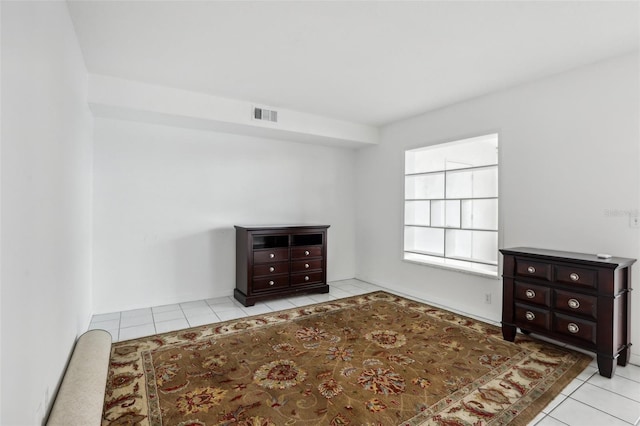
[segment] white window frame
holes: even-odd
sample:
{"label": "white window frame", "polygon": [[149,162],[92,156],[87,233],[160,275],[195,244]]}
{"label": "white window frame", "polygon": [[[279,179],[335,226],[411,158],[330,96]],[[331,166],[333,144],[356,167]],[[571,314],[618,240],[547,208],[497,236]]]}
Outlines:
{"label": "white window frame", "polygon": [[[500,258],[498,251],[501,239],[499,179],[500,171],[499,150],[495,154],[495,163],[475,165],[471,164],[467,167],[460,163],[451,167],[443,166],[434,170],[411,172],[407,163],[408,153],[450,147],[460,144],[471,143],[481,140],[495,139],[496,151],[499,147],[499,133],[494,132],[480,136],[467,138],[407,149],[404,156],[403,203],[403,232],[402,259],[408,262],[479,275],[490,278],[499,278]],[[454,174],[477,171],[481,173],[484,169],[495,171],[495,192],[486,196],[466,196],[448,197],[446,193],[446,180]],[[471,241],[485,238],[490,249],[484,249],[496,257],[489,260],[471,257],[459,257],[447,252],[447,239],[455,240],[456,233],[458,238],[466,236]],[[408,178],[430,176],[444,179],[442,195],[428,195],[416,198],[409,197],[407,192]],[[476,201],[488,203],[495,211],[495,221],[491,215],[491,225],[484,227],[474,226],[473,221],[463,220],[463,203],[466,203],[467,211]],[[442,249],[434,252],[411,249],[411,239],[408,235],[423,232],[436,234]],[[423,203],[422,212],[429,215],[429,224],[417,224],[414,217],[414,222],[408,222],[407,205],[414,202]],[[434,206],[443,209],[447,204],[454,207],[457,202],[457,213],[449,216],[444,209],[444,223],[432,223]],[[457,162],[454,157],[451,162]]]}

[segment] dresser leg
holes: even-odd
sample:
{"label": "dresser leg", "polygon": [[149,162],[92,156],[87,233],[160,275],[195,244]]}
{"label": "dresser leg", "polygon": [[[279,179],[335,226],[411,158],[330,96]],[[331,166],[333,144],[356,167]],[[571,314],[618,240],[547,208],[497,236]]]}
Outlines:
{"label": "dresser leg", "polygon": [[252,300],[237,289],[234,289],[234,298],[240,302],[244,307],[254,306],[256,300]]}
{"label": "dresser leg", "polygon": [[622,366],[626,366],[630,356],[630,345],[628,345],[625,349],[620,352],[617,361],[617,365]]}
{"label": "dresser leg", "polygon": [[516,331],[517,327],[510,325],[502,324],[502,332],[504,340],[512,342],[515,340]]}
{"label": "dresser leg", "polygon": [[611,357],[606,357],[601,355],[597,355],[597,362],[600,375],[604,377],[611,378],[615,371],[616,363],[616,359]]}

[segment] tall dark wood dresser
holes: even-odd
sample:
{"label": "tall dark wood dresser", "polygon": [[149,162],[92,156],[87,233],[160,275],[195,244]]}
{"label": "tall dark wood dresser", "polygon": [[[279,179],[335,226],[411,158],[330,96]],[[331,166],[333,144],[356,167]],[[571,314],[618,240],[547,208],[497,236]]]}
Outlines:
{"label": "tall dark wood dresser", "polygon": [[602,260],[595,255],[531,248],[512,248],[499,250],[504,255],[503,272],[503,293],[502,332],[505,340],[513,341],[518,327],[525,333],[535,333],[596,353],[600,375],[611,378],[617,365],[626,366],[630,356],[631,266],[636,259],[614,257]]}

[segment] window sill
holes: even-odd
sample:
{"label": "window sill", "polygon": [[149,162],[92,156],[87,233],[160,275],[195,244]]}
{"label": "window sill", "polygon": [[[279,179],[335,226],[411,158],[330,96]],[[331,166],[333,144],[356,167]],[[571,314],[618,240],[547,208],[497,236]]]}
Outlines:
{"label": "window sill", "polygon": [[405,262],[428,267],[431,267],[444,270],[478,276],[485,278],[497,280],[500,278],[498,273],[478,271],[479,270],[468,269],[458,266],[452,266],[436,263],[425,262],[421,261],[413,260],[402,258],[402,261]]}

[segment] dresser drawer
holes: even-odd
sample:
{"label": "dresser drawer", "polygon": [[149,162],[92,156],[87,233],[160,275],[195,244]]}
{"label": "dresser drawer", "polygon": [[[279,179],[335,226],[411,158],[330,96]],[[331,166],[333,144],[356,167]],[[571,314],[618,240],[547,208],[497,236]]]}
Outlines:
{"label": "dresser drawer", "polygon": [[578,268],[570,266],[562,266],[558,265],[556,268],[556,281],[573,285],[591,288],[596,288],[597,284],[597,276],[596,271],[587,269]]}
{"label": "dresser drawer", "polygon": [[515,284],[515,290],[514,297],[519,300],[523,301],[526,303],[531,303],[550,307],[551,301],[551,289],[547,287],[524,283],[516,281]]}
{"label": "dresser drawer", "polygon": [[309,260],[293,261],[291,263],[291,273],[300,272],[318,270],[322,270],[322,259],[307,259]]}
{"label": "dresser drawer", "polygon": [[323,246],[303,246],[299,247],[291,247],[291,259],[301,259],[315,257],[322,257],[323,250]]}
{"label": "dresser drawer", "polygon": [[529,277],[547,280],[547,281],[551,281],[552,273],[552,268],[551,264],[541,262],[533,261],[526,259],[516,258],[515,261],[516,266],[515,271],[516,275]]}
{"label": "dresser drawer", "polygon": [[267,276],[281,274],[289,274],[289,262],[276,262],[274,263],[269,263],[254,265],[253,268],[253,276]]}
{"label": "dresser drawer", "polygon": [[253,259],[254,263],[261,263],[272,262],[285,261],[289,259],[289,250],[286,248],[274,248],[276,249],[257,250],[253,252]]}
{"label": "dresser drawer", "polygon": [[254,279],[252,283],[252,291],[264,291],[285,288],[289,286],[289,275],[284,275],[282,276],[278,276]]}
{"label": "dresser drawer", "polygon": [[585,295],[577,293],[560,290],[555,290],[555,297],[554,308],[572,314],[584,315],[594,319],[597,319],[597,297]]}
{"label": "dresser drawer", "polygon": [[575,317],[558,314],[554,314],[554,327],[553,331],[574,338],[579,339],[592,345],[595,345],[596,341],[596,322],[580,319]]}
{"label": "dresser drawer", "polygon": [[305,274],[291,274],[291,282],[292,286],[304,284],[310,284],[314,283],[323,282],[323,271],[318,271],[316,272],[312,272]]}
{"label": "dresser drawer", "polygon": [[551,326],[551,316],[550,311],[528,305],[515,304],[515,322],[521,327],[526,329],[528,328],[537,329],[550,330]]}

